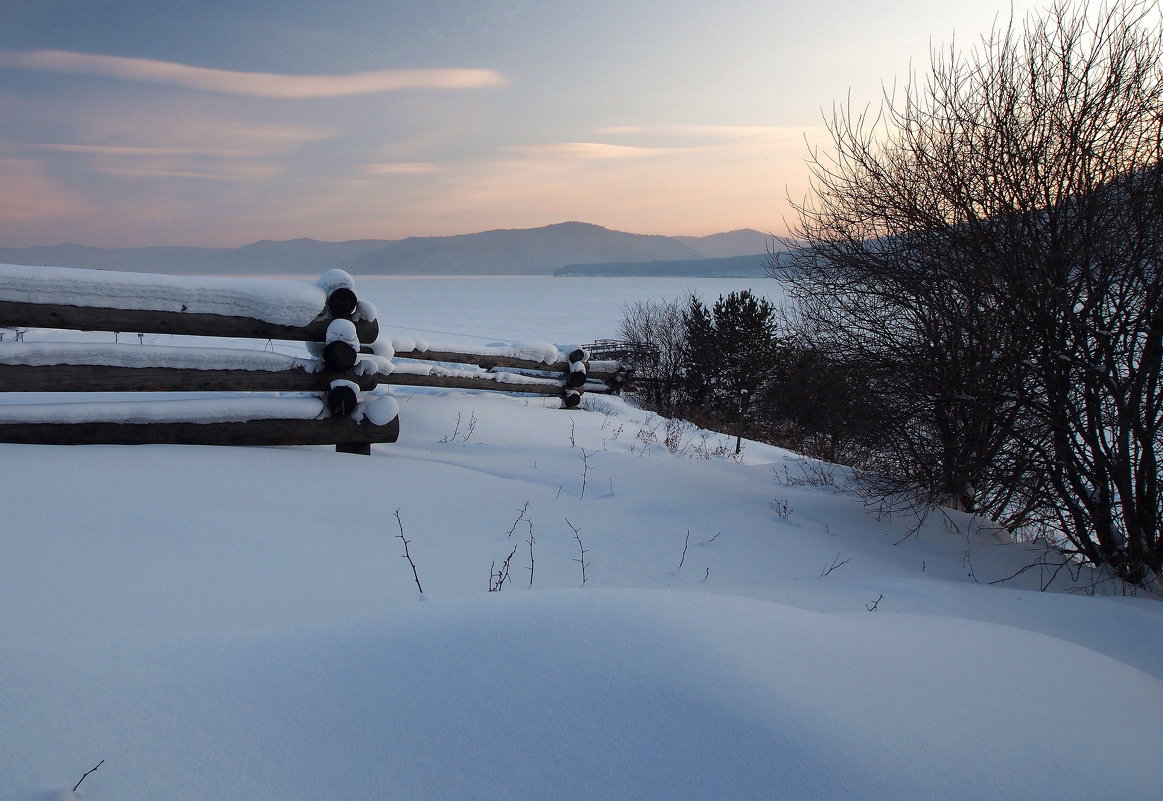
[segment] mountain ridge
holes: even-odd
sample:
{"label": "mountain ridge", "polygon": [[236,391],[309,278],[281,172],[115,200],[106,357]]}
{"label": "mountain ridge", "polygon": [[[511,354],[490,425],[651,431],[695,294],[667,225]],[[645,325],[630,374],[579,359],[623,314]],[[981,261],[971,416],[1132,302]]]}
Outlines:
{"label": "mountain ridge", "polygon": [[619,231],[591,223],[568,221],[534,228],[500,229],[438,237],[410,237],[396,240],[362,239],[331,242],[305,237],[283,240],[260,240],[235,248],[210,248],[191,246],[159,246],[128,248],[101,248],[74,243],[18,248],[0,248],[0,263],[188,274],[317,274],[336,266],[360,275],[549,275],[568,265],[584,264],[694,261],[762,252],[767,235],[745,228],[702,237],[650,235]]}

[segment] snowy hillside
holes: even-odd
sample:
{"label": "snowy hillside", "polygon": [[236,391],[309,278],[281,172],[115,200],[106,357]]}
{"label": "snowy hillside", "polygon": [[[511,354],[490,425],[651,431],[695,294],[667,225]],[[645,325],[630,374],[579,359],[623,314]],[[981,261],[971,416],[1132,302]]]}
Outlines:
{"label": "snowy hillside", "polygon": [[[1003,543],[977,520],[936,516],[903,542],[910,519],[879,519],[825,480],[843,473],[809,468],[786,452],[746,442],[741,462],[727,456],[734,443],[721,436],[671,428],[620,400],[597,400],[589,412],[545,408],[554,402],[481,394],[400,391],[401,439],[362,458],[321,448],[53,447],[3,445],[4,559],[0,561],[0,798],[16,801],[419,799],[1121,799],[1158,797],[1157,748],[1163,735],[1163,605],[1145,598],[1087,597],[1094,576],[1061,570],[1051,592],[1038,592],[1043,570],[991,587],[1037,557],[1038,549]],[[423,595],[403,554],[401,523]]]}

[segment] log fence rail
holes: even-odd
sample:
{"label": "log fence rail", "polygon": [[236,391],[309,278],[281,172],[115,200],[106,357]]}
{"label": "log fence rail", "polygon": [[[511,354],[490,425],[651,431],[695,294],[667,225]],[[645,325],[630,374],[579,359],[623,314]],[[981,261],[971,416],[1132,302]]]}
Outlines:
{"label": "log fence rail", "polygon": [[[387,394],[376,396],[374,374],[390,370],[390,361],[374,356],[360,356],[361,343],[373,343],[379,334],[375,308],[355,297],[353,278],[339,270],[328,271],[317,282],[192,278],[106,271],[0,265],[0,328],[21,331],[44,328],[304,342],[314,358],[298,359],[252,349],[115,344],[0,341],[0,390],[7,392],[115,392],[220,393],[215,397],[55,403],[0,404],[0,441],[47,444],[95,444],[334,445],[341,452],[369,453],[373,442],[395,442],[399,433],[398,406]],[[260,398],[243,394],[257,392],[305,394]]]}
{"label": "log fence rail", "polygon": [[[381,342],[375,307],[358,299],[351,276],[333,269],[314,283],[257,279],[201,279],[88,270],[0,266],[0,334],[0,383],[0,391],[30,393],[227,393],[236,399],[87,401],[64,404],[0,404],[0,442],[55,444],[139,444],[154,443],[262,445],[333,444],[342,452],[369,453],[372,442],[395,442],[399,433],[398,405],[381,385],[452,388],[560,397],[565,408],[578,407],[584,393],[620,393],[632,376],[629,367],[614,359],[593,359],[587,348],[482,349],[476,352]],[[310,356],[304,358],[252,348],[144,344],[143,333],[304,343]],[[32,328],[116,332],[139,332],[139,343],[28,342],[23,335]],[[246,398],[246,393],[301,393],[280,405],[276,399]]]}

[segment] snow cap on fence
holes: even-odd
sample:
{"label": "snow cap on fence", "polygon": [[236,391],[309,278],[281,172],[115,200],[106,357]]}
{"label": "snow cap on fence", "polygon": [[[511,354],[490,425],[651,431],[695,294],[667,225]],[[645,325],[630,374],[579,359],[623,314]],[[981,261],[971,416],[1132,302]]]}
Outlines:
{"label": "snow cap on fence", "polygon": [[356,375],[387,375],[393,373],[395,368],[394,364],[390,358],[374,354],[360,353],[357,358],[357,361],[354,368]]}
{"label": "snow cap on fence", "polygon": [[[279,325],[306,326],[316,319],[325,307],[327,291],[315,283],[304,281],[167,275],[77,268],[45,267],[0,264],[0,301],[44,305],[247,317]],[[350,281],[351,277],[340,270],[327,273],[341,273]],[[337,276],[332,283],[343,281]]]}
{"label": "snow cap on fence", "polygon": [[387,394],[378,394],[361,404],[363,415],[368,422],[376,426],[383,426],[388,424],[399,416],[399,405],[395,398]]}
{"label": "snow cap on fence", "polygon": [[338,379],[330,382],[330,389],[327,395],[327,403],[330,413],[334,416],[347,416],[352,414],[357,408],[360,389],[359,385],[348,380]]}
{"label": "snow cap on fence", "polygon": [[384,339],[381,338],[367,346],[374,355],[388,359],[394,358],[395,350],[392,340]]}
{"label": "snow cap on fence", "polygon": [[349,344],[357,350],[359,349],[360,345],[355,324],[351,321],[346,319],[335,319],[329,323],[324,341],[328,344],[339,341]]}
{"label": "snow cap on fence", "polygon": [[356,321],[374,321],[378,320],[378,311],[376,307],[372,302],[360,299],[358,300],[355,312],[351,318]]}
{"label": "snow cap on fence", "polygon": [[348,273],[341,269],[336,268],[328,270],[317,279],[316,284],[328,294],[342,288],[354,291],[355,285],[354,278]]}

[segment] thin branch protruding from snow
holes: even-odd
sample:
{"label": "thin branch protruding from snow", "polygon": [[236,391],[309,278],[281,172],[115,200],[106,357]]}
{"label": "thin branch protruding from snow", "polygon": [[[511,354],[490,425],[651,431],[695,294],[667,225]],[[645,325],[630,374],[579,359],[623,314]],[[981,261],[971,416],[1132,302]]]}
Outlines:
{"label": "thin branch protruding from snow", "polygon": [[72,792],[76,792],[86,777],[99,769],[105,760],[103,758],[97,765],[85,772],[73,788],[72,787]]}
{"label": "thin branch protruding from snow", "polygon": [[398,537],[402,540],[404,547],[404,551],[403,558],[406,558],[410,565],[416,585],[421,595],[424,594],[418,575],[416,566],[412,558],[408,547],[410,540],[406,539],[399,509],[395,509],[395,517],[397,521],[399,529]]}
{"label": "thin branch protruding from snow", "polygon": [[839,567],[849,562],[851,558],[840,561],[840,553],[838,552],[832,563],[821,572],[820,576],[821,578],[826,576]]}

